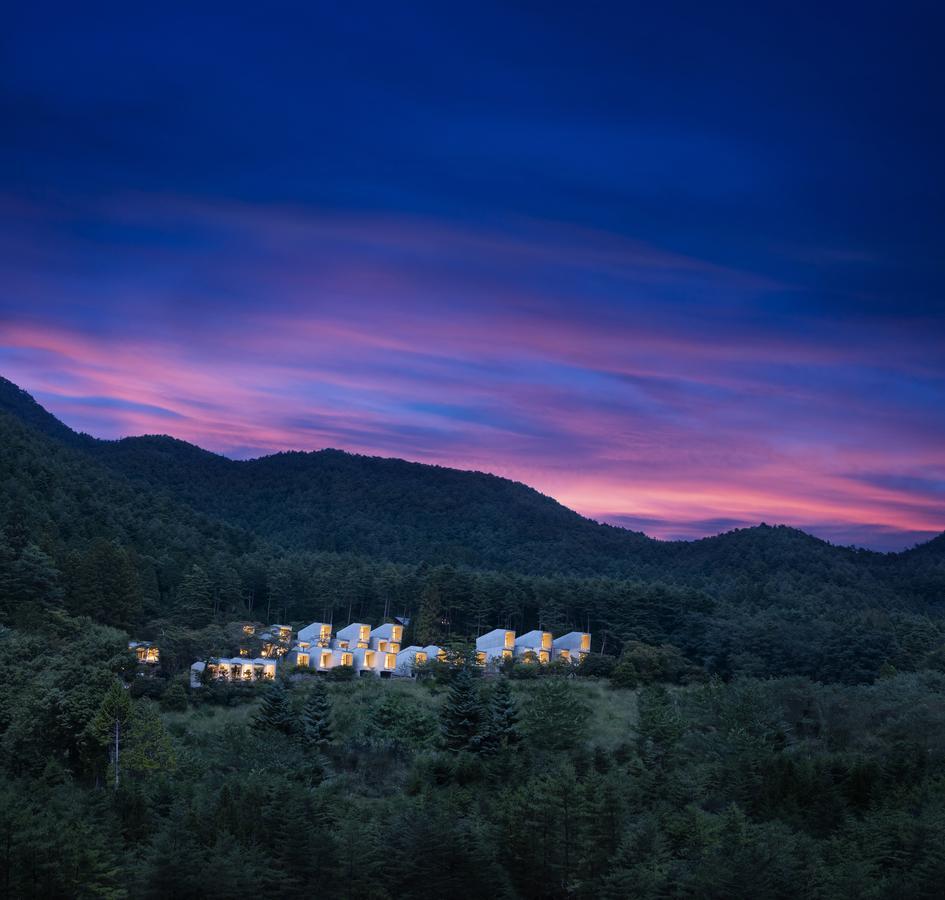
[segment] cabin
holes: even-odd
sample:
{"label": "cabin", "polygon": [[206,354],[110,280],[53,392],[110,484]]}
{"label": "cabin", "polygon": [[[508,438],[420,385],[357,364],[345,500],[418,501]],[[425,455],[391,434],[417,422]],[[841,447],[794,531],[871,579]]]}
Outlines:
{"label": "cabin", "polygon": [[479,664],[495,667],[505,660],[513,658],[516,636],[514,631],[503,629],[495,629],[477,638],[476,646],[479,656]]}
{"label": "cabin", "polygon": [[297,666],[306,667],[310,666],[311,649],[308,641],[296,641],[286,654],[284,658],[287,666],[293,667]]}
{"label": "cabin", "polygon": [[314,622],[298,630],[297,638],[300,642],[305,641],[314,646],[323,647],[329,647],[331,642],[331,627],[330,623]]}
{"label": "cabin", "polygon": [[160,655],[159,648],[151,642],[145,641],[130,641],[128,644],[128,650],[134,652],[138,663],[144,665],[154,665],[160,662]]}
{"label": "cabin", "polygon": [[371,648],[382,653],[396,653],[400,651],[403,634],[403,625],[388,623],[377,627],[369,632],[369,644]]}
{"label": "cabin", "polygon": [[191,687],[198,687],[202,686],[202,678],[205,672],[209,672],[211,677],[218,680],[233,682],[249,682],[275,679],[277,662],[269,658],[248,659],[241,657],[232,658],[213,658],[206,662],[198,661],[191,666]]}
{"label": "cabin", "polygon": [[336,641],[345,642],[347,647],[353,649],[368,649],[371,630],[370,625],[362,623],[352,623],[336,632]]}
{"label": "cabin", "polygon": [[554,659],[560,659],[577,665],[590,653],[591,634],[573,631],[553,640],[553,651]]}
{"label": "cabin", "polygon": [[533,630],[515,639],[513,651],[515,658],[530,661],[534,660],[544,664],[551,661],[553,649],[553,637],[551,632],[537,630]]}
{"label": "cabin", "polygon": [[427,654],[424,649],[416,645],[412,645],[399,652],[396,656],[396,664],[393,674],[399,677],[416,677],[417,673],[417,667],[427,662],[428,658]]}
{"label": "cabin", "polygon": [[426,654],[427,662],[434,661],[446,662],[447,658],[447,653],[444,649],[436,645],[428,645],[422,648],[423,652]]}

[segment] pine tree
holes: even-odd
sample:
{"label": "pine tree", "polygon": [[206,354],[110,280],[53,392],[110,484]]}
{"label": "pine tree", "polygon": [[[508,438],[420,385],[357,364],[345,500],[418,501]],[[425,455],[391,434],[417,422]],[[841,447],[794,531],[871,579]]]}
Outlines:
{"label": "pine tree", "polygon": [[174,680],[165,691],[160,701],[162,711],[185,711],[188,707],[188,697],[185,689],[180,680]]}
{"label": "pine tree", "polygon": [[496,685],[491,698],[489,708],[488,735],[488,746],[491,751],[500,751],[514,747],[520,741],[520,734],[518,728],[518,714],[517,705],[511,690],[510,684],[506,678],[502,678]]}
{"label": "pine tree", "polygon": [[115,680],[103,699],[92,725],[92,731],[101,742],[109,748],[114,776],[114,788],[118,788],[120,781],[120,756],[122,745],[125,739],[125,731],[133,712],[133,705],[130,697],[121,683]]}
{"label": "pine tree", "polygon": [[316,679],[309,694],[302,712],[302,725],[303,737],[309,746],[316,749],[323,749],[332,741],[332,731],[331,720],[332,712],[331,701],[326,687],[321,679]]}
{"label": "pine tree", "polygon": [[[129,773],[148,774],[155,772],[172,772],[176,766],[176,759],[170,739],[161,719],[152,703],[145,701],[138,701],[134,706],[129,724],[127,746],[123,761],[123,769]],[[182,685],[175,683],[183,692]]]}
{"label": "pine tree", "polygon": [[562,750],[571,748],[582,739],[582,730],[589,716],[589,709],[579,698],[566,679],[548,678],[542,680],[531,694],[524,712],[524,730],[538,748],[554,750]]}
{"label": "pine tree", "polygon": [[190,628],[197,628],[207,625],[212,617],[214,605],[212,594],[212,587],[207,573],[198,565],[194,565],[184,578],[180,586],[178,596],[178,613]]}
{"label": "pine tree", "polygon": [[45,612],[61,607],[61,590],[59,584],[59,572],[51,558],[34,544],[28,544],[12,563],[3,589],[12,607],[11,618],[14,624],[26,628],[31,628],[43,621]]}
{"label": "pine tree", "polygon": [[415,628],[416,640],[422,645],[437,644],[443,641],[447,635],[443,625],[444,614],[442,594],[439,584],[432,580],[427,582],[422,591],[420,601],[420,605]]}
{"label": "pine tree", "polygon": [[292,732],[294,724],[288,694],[284,684],[281,680],[276,679],[263,696],[261,705],[253,721],[253,727],[260,731],[273,730],[288,734]]}
{"label": "pine tree", "polygon": [[444,743],[447,749],[456,752],[464,751],[478,753],[483,749],[487,728],[487,711],[481,699],[471,669],[463,667],[454,678],[441,712],[441,724]]}

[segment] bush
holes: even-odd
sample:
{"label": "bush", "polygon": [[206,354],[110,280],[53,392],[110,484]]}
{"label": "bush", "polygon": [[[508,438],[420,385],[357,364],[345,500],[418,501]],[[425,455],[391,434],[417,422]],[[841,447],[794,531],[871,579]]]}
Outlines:
{"label": "bush", "polygon": [[185,711],[188,707],[188,695],[182,683],[178,679],[170,684],[161,698],[160,704],[162,711]]}
{"label": "bush", "polygon": [[625,648],[611,675],[612,684],[616,687],[625,687],[629,688],[656,683],[683,684],[701,680],[706,676],[704,670],[687,660],[678,648],[670,644],[656,646],[632,640]]}
{"label": "bush", "polygon": [[160,699],[165,692],[167,687],[167,682],[165,678],[147,677],[136,677],[131,683],[129,691],[131,697],[137,699],[141,698]]}
{"label": "bush", "polygon": [[327,676],[333,681],[350,681],[354,679],[357,673],[353,666],[337,666],[330,669]]}
{"label": "bush", "polygon": [[597,654],[587,654],[576,668],[576,675],[583,677],[591,677],[610,678],[616,664],[616,660],[613,656]]}

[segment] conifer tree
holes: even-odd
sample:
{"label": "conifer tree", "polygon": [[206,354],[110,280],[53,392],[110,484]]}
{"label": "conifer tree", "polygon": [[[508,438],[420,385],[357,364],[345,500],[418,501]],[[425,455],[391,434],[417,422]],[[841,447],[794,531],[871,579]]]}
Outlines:
{"label": "conifer tree", "polygon": [[260,731],[273,730],[288,734],[292,732],[294,725],[287,691],[284,684],[280,679],[276,679],[263,696],[261,705],[253,721],[253,727]]}
{"label": "conifer tree", "polygon": [[491,698],[489,707],[488,740],[489,749],[493,751],[505,750],[515,746],[520,741],[520,734],[518,728],[518,709],[508,679],[502,678],[496,685]]}
{"label": "conifer tree", "polygon": [[120,755],[125,737],[125,731],[133,712],[133,705],[130,697],[121,683],[115,680],[103,699],[92,725],[93,732],[102,743],[109,748],[114,774],[114,788],[118,788],[120,781]]}
{"label": "conifer tree", "polygon": [[208,624],[212,616],[214,605],[212,595],[212,587],[207,573],[199,565],[194,565],[184,578],[179,588],[178,601],[179,613],[189,627],[198,628]]}
{"label": "conifer tree", "polygon": [[303,736],[307,744],[314,749],[322,749],[330,743],[332,739],[331,717],[332,713],[331,701],[326,687],[321,679],[316,679],[306,701],[302,714],[302,722]]}
{"label": "conifer tree", "polygon": [[454,752],[481,752],[486,737],[487,725],[487,711],[480,697],[471,669],[465,666],[455,675],[441,712],[441,724],[444,743],[447,749]]}

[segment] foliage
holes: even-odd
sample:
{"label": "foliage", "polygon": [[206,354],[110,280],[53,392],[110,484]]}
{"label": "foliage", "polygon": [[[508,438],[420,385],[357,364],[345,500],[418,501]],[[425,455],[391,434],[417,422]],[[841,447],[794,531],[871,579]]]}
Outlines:
{"label": "foliage", "polygon": [[261,703],[253,724],[256,729],[260,731],[272,730],[290,735],[295,729],[295,722],[285,684],[281,679],[275,679],[263,695]]}
{"label": "foliage", "polygon": [[488,733],[487,710],[480,696],[477,683],[470,668],[464,666],[453,679],[441,712],[441,726],[444,746],[449,750],[455,752],[463,751],[476,753],[481,752]]}

